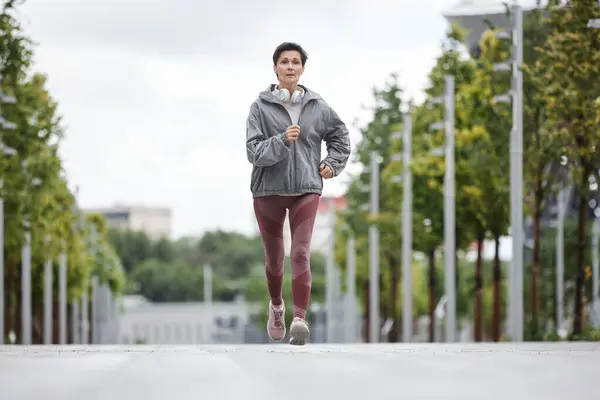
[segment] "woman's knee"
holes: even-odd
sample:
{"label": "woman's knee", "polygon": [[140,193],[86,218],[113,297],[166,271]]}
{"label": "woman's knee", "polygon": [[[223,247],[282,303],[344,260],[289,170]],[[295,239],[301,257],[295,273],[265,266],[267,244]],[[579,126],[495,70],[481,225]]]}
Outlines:
{"label": "woman's knee", "polygon": [[309,266],[310,260],[310,255],[309,249],[305,246],[296,246],[291,249],[290,255],[292,266]]}

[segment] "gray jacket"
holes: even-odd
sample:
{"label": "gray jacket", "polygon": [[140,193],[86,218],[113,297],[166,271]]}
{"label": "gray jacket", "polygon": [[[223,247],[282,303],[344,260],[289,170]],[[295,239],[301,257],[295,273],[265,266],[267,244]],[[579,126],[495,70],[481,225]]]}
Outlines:
{"label": "gray jacket", "polygon": [[[322,193],[323,181],[318,170],[321,162],[329,166],[335,176],[339,175],[345,167],[351,151],[348,129],[333,109],[316,93],[301,85],[305,91],[298,123],[300,127],[300,135],[298,140],[289,144],[285,142],[282,135],[292,123],[290,116],[282,102],[271,93],[274,85],[270,85],[251,105],[246,128],[246,149],[248,161],[253,164],[250,187],[254,198],[271,195],[299,195],[307,193]],[[326,143],[328,155],[321,161],[321,141]]]}

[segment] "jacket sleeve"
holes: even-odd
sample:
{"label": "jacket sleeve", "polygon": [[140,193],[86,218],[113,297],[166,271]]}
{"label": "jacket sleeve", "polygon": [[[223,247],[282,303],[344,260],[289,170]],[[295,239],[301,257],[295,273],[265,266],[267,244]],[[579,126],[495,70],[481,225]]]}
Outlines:
{"label": "jacket sleeve", "polygon": [[351,145],[349,136],[349,132],[345,124],[331,107],[329,107],[328,129],[324,137],[328,154],[326,158],[322,162],[328,166],[333,171],[333,176],[338,176],[345,168],[351,152]]}
{"label": "jacket sleeve", "polygon": [[288,156],[290,152],[290,148],[284,141],[282,135],[278,135],[267,138],[263,132],[262,126],[259,118],[258,105],[253,103],[247,118],[246,129],[246,146],[247,158],[250,163],[258,167],[268,167],[276,164]]}

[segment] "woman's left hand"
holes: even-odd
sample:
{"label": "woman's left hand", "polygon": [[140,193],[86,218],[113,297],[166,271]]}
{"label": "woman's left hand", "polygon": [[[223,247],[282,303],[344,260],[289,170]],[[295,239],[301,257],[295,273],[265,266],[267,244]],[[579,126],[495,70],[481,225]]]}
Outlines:
{"label": "woman's left hand", "polygon": [[320,176],[325,179],[328,179],[333,178],[333,172],[326,164],[322,163],[320,166]]}

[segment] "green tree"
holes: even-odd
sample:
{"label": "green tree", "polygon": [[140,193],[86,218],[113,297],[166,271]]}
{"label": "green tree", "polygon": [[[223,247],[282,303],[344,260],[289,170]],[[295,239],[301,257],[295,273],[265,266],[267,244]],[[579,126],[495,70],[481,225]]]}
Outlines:
{"label": "green tree", "polygon": [[[79,218],[73,211],[74,195],[69,191],[58,150],[64,131],[57,111],[58,106],[46,87],[46,79],[44,75],[31,70],[33,50],[30,39],[24,34],[19,22],[15,17],[17,1],[3,1],[0,12],[0,91],[16,98],[16,104],[1,104],[2,117],[16,124],[16,129],[7,129],[4,125],[0,126],[0,138],[3,145],[15,151],[10,154],[6,152],[0,160],[1,196],[4,202],[5,306],[5,335],[12,329],[20,342],[21,323],[19,310],[21,306],[20,286],[21,282],[21,249],[30,234],[32,279],[33,340],[35,344],[41,342],[42,312],[43,264],[49,259],[56,263],[60,252],[65,251],[68,259],[68,302],[79,298],[82,291],[89,289],[90,276],[94,269],[94,259],[90,257],[87,247],[85,229],[73,229]],[[118,262],[107,247],[104,253],[106,257],[101,268],[117,267],[106,278],[111,280],[113,289],[119,291],[123,284],[123,275],[119,273]],[[57,302],[58,293],[55,289],[54,298]]]}
{"label": "green tree", "polygon": [[523,89],[524,99],[523,103],[524,163],[525,205],[527,214],[532,217],[533,231],[533,249],[532,253],[530,287],[529,295],[531,316],[530,327],[527,331],[534,340],[541,337],[539,312],[540,308],[541,240],[542,234],[541,223],[542,213],[546,205],[546,199],[556,184],[561,183],[556,180],[556,171],[561,147],[553,135],[548,134],[548,126],[545,122],[545,109],[547,101],[544,87],[540,86],[536,78],[535,64],[539,57],[536,47],[543,46],[550,32],[544,17],[544,10],[540,7],[526,13],[524,17],[524,31],[523,52],[524,56],[523,77]]}
{"label": "green tree", "polygon": [[[481,183],[490,179],[485,174],[493,164],[484,164],[484,153],[490,145],[490,138],[483,124],[484,118],[491,114],[486,98],[490,91],[489,78],[473,59],[464,59],[459,52],[465,32],[456,24],[448,33],[446,46],[430,76],[431,83],[426,102],[416,113],[415,134],[415,154],[413,164],[413,175],[415,190],[413,205],[418,218],[415,222],[416,249],[423,251],[429,258],[430,281],[432,286],[436,283],[435,251],[443,240],[443,193],[445,169],[445,159],[434,152],[444,147],[445,139],[445,131],[427,133],[429,124],[443,120],[443,108],[432,105],[431,98],[441,96],[444,92],[444,75],[454,75],[456,92],[455,149],[456,209],[457,225],[456,229],[457,249],[465,249],[475,237],[481,244],[485,237],[484,192]],[[457,309],[460,317],[469,313],[468,296],[457,296]],[[471,291],[462,292],[459,282],[468,282],[460,276],[466,272],[461,269],[457,259],[457,292],[466,294]],[[481,290],[481,267],[475,273],[475,291]],[[431,287],[429,291],[431,294],[429,314],[433,317],[435,288]],[[481,313],[481,300],[476,297],[476,316]],[[476,264],[481,266],[481,253]],[[434,334],[433,325],[430,330],[430,337]],[[476,326],[482,325],[476,317]]]}
{"label": "green tree", "polygon": [[[384,171],[389,164],[393,155],[392,148],[391,129],[395,129],[402,121],[402,91],[396,74],[391,74],[385,87],[381,90],[373,89],[374,98],[373,117],[366,127],[361,128],[362,140],[357,145],[356,160],[366,168],[363,172],[352,181],[346,193],[349,210],[339,215],[338,224],[341,228],[336,231],[336,248],[345,246],[347,234],[341,231],[349,230],[355,234],[358,251],[367,251],[367,233],[370,224],[377,224],[380,231],[381,266],[380,271],[380,314],[384,319],[391,318],[398,322],[398,310],[400,266],[399,250],[401,246],[400,236],[399,207],[400,203],[392,196],[391,187],[384,180],[380,181],[380,213],[376,216],[364,211],[364,206],[369,204],[369,192],[364,189],[370,187],[370,174],[366,169],[370,168],[371,152],[376,151],[379,155],[379,171]],[[357,287],[367,322],[369,320],[368,294],[369,286],[368,263],[357,257]],[[395,322],[388,339],[392,342],[398,341],[398,324]],[[342,259],[336,258],[343,271],[346,265]],[[368,325],[365,331],[369,332]]]}
{"label": "green tree", "polygon": [[533,83],[539,88],[544,88],[545,104],[545,118],[549,134],[563,145],[564,154],[568,160],[568,167],[579,192],[578,219],[578,250],[575,300],[574,309],[573,335],[580,335],[583,330],[583,305],[587,241],[588,197],[590,192],[588,180],[599,168],[598,144],[600,140],[600,131],[598,130],[599,108],[594,106],[600,92],[600,30],[586,28],[589,19],[600,18],[600,8],[595,0],[561,1],[550,1],[547,10],[549,35],[543,46],[537,46],[538,58],[531,67]]}
{"label": "green tree", "polygon": [[146,260],[150,259],[155,255],[152,241],[146,233],[137,231],[114,229],[110,229],[108,233],[108,239],[115,249],[121,260],[124,268],[127,273],[129,273],[133,270],[135,266]]}
{"label": "green tree", "polygon": [[198,247],[202,264],[209,264],[225,278],[232,279],[249,275],[252,266],[257,260],[261,260],[264,256],[261,238],[259,236],[250,237],[234,232],[218,231],[208,232],[204,234],[198,243]]}
{"label": "green tree", "polygon": [[[488,31],[482,37],[479,44],[480,52],[476,60],[477,66],[471,81],[459,88],[458,105],[464,129],[457,131],[457,139],[461,144],[457,169],[464,171],[466,181],[470,183],[470,187],[462,187],[460,191],[466,195],[464,206],[471,221],[471,226],[477,245],[477,258],[475,272],[475,299],[474,303],[475,341],[483,341],[483,297],[484,293],[482,247],[489,231],[497,244],[508,228],[509,199],[508,168],[509,163],[508,150],[510,127],[510,120],[507,107],[493,102],[493,96],[508,90],[508,78],[493,72],[493,65],[507,58],[505,44],[494,39],[492,31]],[[499,256],[496,246],[496,255],[493,265],[493,337],[496,341],[500,339],[501,303],[501,272]]]}

